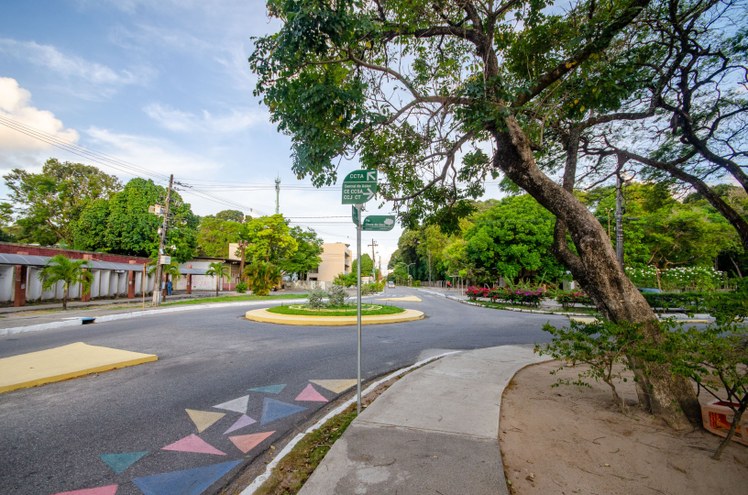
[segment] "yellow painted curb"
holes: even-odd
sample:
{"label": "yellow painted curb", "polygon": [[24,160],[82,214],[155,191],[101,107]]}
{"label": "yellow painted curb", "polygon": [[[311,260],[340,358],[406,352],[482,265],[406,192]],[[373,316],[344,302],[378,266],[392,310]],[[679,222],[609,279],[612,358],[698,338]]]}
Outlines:
{"label": "yellow painted curb", "polygon": [[[345,326],[357,324],[357,316],[314,316],[292,315],[284,315],[272,313],[264,309],[258,309],[249,311],[245,313],[245,318],[249,320],[257,322],[299,326]],[[402,313],[390,315],[382,315],[362,316],[362,325],[398,323],[419,320],[424,318],[424,313],[419,311],[407,309]]]}
{"label": "yellow painted curb", "polygon": [[79,342],[59,347],[0,359],[0,393],[37,386],[92,374],[154,361],[158,359],[157,355],[146,354],[99,346],[94,346]]}

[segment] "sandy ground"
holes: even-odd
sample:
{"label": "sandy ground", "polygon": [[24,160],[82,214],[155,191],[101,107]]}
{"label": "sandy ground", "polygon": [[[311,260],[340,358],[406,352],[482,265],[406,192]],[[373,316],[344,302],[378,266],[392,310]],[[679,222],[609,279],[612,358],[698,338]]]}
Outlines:
{"label": "sandy ground", "polygon": [[[701,430],[679,434],[632,405],[625,416],[614,406],[609,389],[603,384],[594,384],[592,389],[564,385],[552,388],[558,377],[548,374],[558,363],[551,362],[528,367],[518,373],[505,391],[501,407],[500,442],[506,474],[512,494],[521,495],[537,494],[628,495],[670,494],[675,495],[748,495],[748,447],[735,443],[726,448],[719,462],[710,458],[721,438]],[[633,405],[636,395],[631,381],[619,387],[625,397]],[[575,377],[579,369],[567,368],[561,373],[567,377]]]}

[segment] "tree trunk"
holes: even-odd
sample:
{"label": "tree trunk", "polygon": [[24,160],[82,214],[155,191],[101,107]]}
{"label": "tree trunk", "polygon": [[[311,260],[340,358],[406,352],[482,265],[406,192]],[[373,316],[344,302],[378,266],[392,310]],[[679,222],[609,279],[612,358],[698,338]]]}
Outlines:
{"label": "tree trunk", "polygon": [[[507,130],[493,132],[497,148],[493,165],[501,169],[508,177],[557,217],[568,230],[579,254],[572,258],[567,256],[563,260],[606,318],[614,322],[629,322],[639,325],[646,340],[657,342],[661,337],[658,319],[642,295],[630,281],[617,262],[616,255],[604,230],[595,217],[570,193],[554,182],[538,169],[527,138],[514,117],[506,118]],[[693,389],[686,379],[672,374],[667,366],[631,359],[630,363],[635,373],[641,393],[640,398],[644,407],[667,422],[674,429],[681,430],[689,428],[700,421],[700,409]]]}
{"label": "tree trunk", "polygon": [[69,295],[69,288],[67,284],[65,284],[63,288],[63,302],[62,300],[63,306],[63,310],[67,310],[67,302]]}

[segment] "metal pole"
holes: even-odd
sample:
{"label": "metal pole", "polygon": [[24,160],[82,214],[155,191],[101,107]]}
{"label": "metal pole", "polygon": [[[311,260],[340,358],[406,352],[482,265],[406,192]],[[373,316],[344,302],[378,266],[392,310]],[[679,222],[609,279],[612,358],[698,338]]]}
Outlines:
{"label": "metal pole", "polygon": [[361,222],[362,210],[362,205],[355,205],[358,211],[357,234],[357,255],[358,259],[357,266],[357,414],[361,414],[361,361],[362,335],[361,280],[361,238],[362,226]]}
{"label": "metal pole", "polygon": [[157,258],[156,274],[154,284],[152,303],[155,307],[160,304],[162,295],[161,292],[161,282],[162,274],[161,255],[163,255],[168,225],[168,221],[170,205],[170,198],[173,185],[173,174],[171,174],[167,191],[165,208],[163,221],[160,236]]}

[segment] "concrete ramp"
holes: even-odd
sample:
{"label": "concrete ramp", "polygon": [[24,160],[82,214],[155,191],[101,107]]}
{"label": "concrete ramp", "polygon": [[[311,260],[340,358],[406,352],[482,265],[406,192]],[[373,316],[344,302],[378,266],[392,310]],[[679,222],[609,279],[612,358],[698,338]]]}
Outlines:
{"label": "concrete ramp", "polygon": [[92,374],[136,365],[158,360],[156,355],[135,352],[105,347],[89,345],[81,342],[59,347],[0,359],[0,393],[56,382]]}

